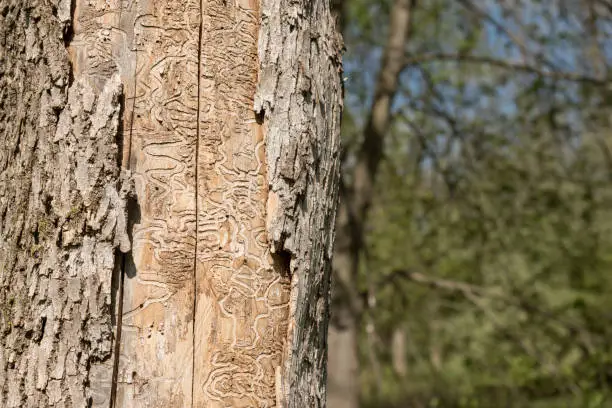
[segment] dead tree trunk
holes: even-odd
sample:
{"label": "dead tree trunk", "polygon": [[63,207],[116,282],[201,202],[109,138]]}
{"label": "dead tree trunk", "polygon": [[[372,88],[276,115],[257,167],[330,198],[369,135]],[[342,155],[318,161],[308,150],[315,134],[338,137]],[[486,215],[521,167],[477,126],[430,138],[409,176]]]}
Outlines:
{"label": "dead tree trunk", "polygon": [[0,0],[0,233],[0,407],[320,407],[325,405],[326,339],[329,308],[329,281],[338,181],[338,154],[341,96],[339,44],[327,1],[226,0]]}

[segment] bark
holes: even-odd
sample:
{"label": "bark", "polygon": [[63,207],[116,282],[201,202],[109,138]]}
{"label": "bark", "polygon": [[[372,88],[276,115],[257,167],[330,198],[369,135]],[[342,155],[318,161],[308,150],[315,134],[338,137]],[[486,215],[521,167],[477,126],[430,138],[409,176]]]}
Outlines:
{"label": "bark", "polygon": [[338,154],[341,96],[339,42],[326,1],[171,1],[4,0],[0,2],[0,128],[5,136],[0,152],[0,326],[3,336],[0,352],[0,406],[131,407],[324,406],[330,269],[339,171]]}
{"label": "bark", "polygon": [[259,48],[260,64],[260,80],[255,102],[256,111],[263,117],[267,137],[266,148],[268,180],[270,187],[267,205],[267,228],[270,238],[271,250],[278,259],[286,260],[291,280],[291,288],[288,341],[281,370],[281,396],[278,404],[289,407],[325,407],[326,395],[327,334],[329,315],[330,284],[337,196],[339,181],[339,145],[342,97],[340,50],[341,42],[335,30],[335,24],[326,1],[264,0]]}
{"label": "bark", "polygon": [[329,398],[331,408],[351,408],[359,406],[358,357],[358,329],[360,325],[362,304],[357,286],[360,257],[364,244],[364,227],[374,194],[375,179],[383,154],[384,138],[389,129],[391,113],[391,104],[398,89],[399,77],[405,64],[405,49],[409,38],[412,11],[417,0],[395,0],[391,10],[388,36],[375,89],[373,103],[364,130],[364,140],[358,154],[353,177],[353,185],[343,189],[340,199],[337,242],[334,258],[334,292],[333,321],[330,327]]}
{"label": "bark", "polygon": [[0,299],[2,341],[0,348],[0,407],[87,406],[93,399],[89,384],[98,381],[91,374],[111,358],[112,326],[112,278],[118,247],[127,252],[130,244],[126,234],[125,203],[128,189],[118,165],[116,137],[119,124],[121,85],[117,77],[109,77],[99,90],[84,81],[75,80],[69,88],[70,68],[63,40],[64,19],[57,4],[32,0],[2,1],[0,17],[1,42],[0,55],[0,127],[3,138],[0,153]]}

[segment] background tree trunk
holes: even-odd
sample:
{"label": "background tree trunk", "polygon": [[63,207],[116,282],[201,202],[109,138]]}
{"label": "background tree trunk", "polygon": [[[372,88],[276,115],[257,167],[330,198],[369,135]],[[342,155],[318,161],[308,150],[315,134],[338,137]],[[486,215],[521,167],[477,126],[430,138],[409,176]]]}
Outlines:
{"label": "background tree trunk", "polygon": [[363,141],[358,153],[352,178],[352,186],[345,185],[341,193],[338,223],[338,238],[334,258],[334,293],[333,320],[330,329],[329,398],[331,408],[355,408],[359,406],[359,360],[358,337],[363,305],[360,289],[357,285],[359,278],[360,258],[365,238],[364,229],[374,193],[376,175],[383,157],[384,139],[389,129],[391,116],[391,105],[399,87],[399,77],[405,65],[404,57],[409,38],[412,20],[412,12],[416,4],[416,0],[395,0],[392,5],[387,39],[382,57],[372,104],[363,134]]}
{"label": "background tree trunk", "polygon": [[325,405],[326,352],[330,269],[339,171],[338,154],[341,96],[339,42],[327,2],[251,1],[68,1],[0,0],[0,130],[5,137],[0,152],[0,325],[3,335],[0,351],[0,406],[187,407],[254,406],[316,407]]}

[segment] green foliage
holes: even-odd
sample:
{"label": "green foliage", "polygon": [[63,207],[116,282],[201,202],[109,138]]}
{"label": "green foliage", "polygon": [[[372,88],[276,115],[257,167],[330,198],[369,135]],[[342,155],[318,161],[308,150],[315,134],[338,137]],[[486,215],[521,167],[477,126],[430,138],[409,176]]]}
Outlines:
{"label": "green foliage", "polygon": [[[360,290],[369,295],[360,344],[364,406],[431,407],[612,407],[612,273],[612,163],[609,115],[611,110],[608,87],[587,81],[564,80],[547,74],[559,71],[588,76],[607,75],[612,17],[609,10],[599,6],[594,10],[579,2],[519,1],[514,9],[507,9],[504,1],[473,1],[488,19],[451,1],[433,0],[418,4],[411,42],[406,47],[411,55],[433,51],[463,55],[475,55],[514,61],[526,49],[531,55],[524,58],[541,72],[451,61],[417,64],[406,69],[394,106],[394,126],[386,141],[386,158],[377,177],[377,194],[367,222],[366,248],[361,255]],[[374,75],[367,66],[360,67],[351,50],[352,41],[362,54],[372,52],[384,42],[383,30],[377,31],[389,7],[381,6],[372,22],[365,12],[375,6],[364,0],[349,1],[351,33],[347,38],[348,64],[361,78]],[[367,114],[368,98],[356,98],[348,105],[347,150],[359,142],[359,117]],[[371,94],[368,81],[357,81],[347,86],[348,94]],[[403,333],[404,346],[398,355],[391,340],[398,331]],[[398,373],[393,363],[403,358],[408,372]],[[409,277],[421,273],[434,283],[425,284]],[[369,41],[360,41],[357,34],[361,28]]]}

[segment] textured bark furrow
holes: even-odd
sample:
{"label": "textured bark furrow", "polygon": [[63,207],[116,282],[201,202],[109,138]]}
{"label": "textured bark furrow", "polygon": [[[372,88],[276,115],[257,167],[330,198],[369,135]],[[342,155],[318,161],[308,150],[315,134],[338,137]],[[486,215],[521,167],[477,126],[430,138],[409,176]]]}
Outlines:
{"label": "textured bark furrow", "polygon": [[95,397],[90,385],[96,382],[95,367],[106,364],[111,355],[112,329],[112,281],[117,249],[129,250],[126,232],[125,200],[130,189],[128,179],[121,176],[118,164],[117,136],[119,123],[121,85],[117,77],[109,76],[95,88],[87,81],[76,80],[68,90],[70,74],[63,36],[67,20],[64,2],[48,2],[19,0],[4,3],[0,19],[0,130],[3,138],[0,148],[0,318],[0,407],[86,407]]}
{"label": "textured bark furrow", "polygon": [[272,251],[281,259],[290,258],[290,272],[292,276],[288,344],[281,373],[280,404],[285,407],[319,407],[325,405],[326,337],[329,316],[330,264],[334,234],[335,213],[339,176],[339,132],[342,102],[340,39],[336,33],[328,2],[321,0],[308,1],[294,0],[263,0],[259,47],[260,66],[259,83],[255,101],[255,110],[265,119],[267,168],[269,191],[267,206],[267,229],[271,242]]}
{"label": "textured bark furrow", "polygon": [[203,16],[200,80],[200,125],[198,183],[198,234],[195,339],[194,407],[276,407],[275,373],[281,365],[283,349],[286,339],[289,293],[289,280],[282,267],[270,254],[265,223],[268,185],[267,181],[264,130],[256,120],[253,105],[258,73],[257,40],[259,25],[259,5],[257,0],[241,0],[235,1],[211,0],[203,3]]}

